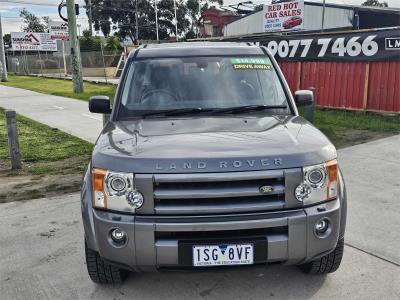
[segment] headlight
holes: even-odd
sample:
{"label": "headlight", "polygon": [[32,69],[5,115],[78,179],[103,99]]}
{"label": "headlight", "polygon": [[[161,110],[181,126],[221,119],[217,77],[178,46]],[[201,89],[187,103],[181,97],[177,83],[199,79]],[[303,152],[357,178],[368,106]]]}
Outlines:
{"label": "headlight", "polygon": [[140,208],[143,204],[144,200],[143,196],[136,188],[134,184],[134,177],[132,173],[127,173],[115,172],[94,168],[92,171],[93,204],[94,207],[118,211],[135,212],[135,209]]}
{"label": "headlight", "polygon": [[312,204],[328,200],[332,200],[337,198],[338,188],[338,168],[336,159],[325,163],[313,166],[308,166],[303,168],[303,182],[296,188],[295,193],[296,199],[300,201],[305,205]]}

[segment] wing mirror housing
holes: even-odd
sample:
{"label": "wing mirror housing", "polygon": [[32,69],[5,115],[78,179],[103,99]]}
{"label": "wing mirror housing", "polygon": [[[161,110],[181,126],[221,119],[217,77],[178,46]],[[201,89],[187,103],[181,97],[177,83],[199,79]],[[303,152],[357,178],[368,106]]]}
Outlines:
{"label": "wing mirror housing", "polygon": [[314,96],[312,91],[308,90],[299,90],[295,92],[295,94],[294,99],[296,104],[298,107],[307,106],[313,105],[314,101]]}
{"label": "wing mirror housing", "polygon": [[91,98],[90,96],[89,107],[89,111],[93,113],[107,114],[111,114],[110,100],[108,96],[92,96]]}

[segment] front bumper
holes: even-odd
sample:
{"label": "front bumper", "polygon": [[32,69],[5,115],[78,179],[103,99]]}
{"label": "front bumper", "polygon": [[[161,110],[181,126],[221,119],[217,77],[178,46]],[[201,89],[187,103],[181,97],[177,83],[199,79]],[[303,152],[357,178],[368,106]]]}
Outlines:
{"label": "front bumper", "polygon": [[[136,271],[153,271],[163,268],[173,268],[188,267],[182,258],[182,244],[208,243],[207,235],[214,236],[214,233],[218,233],[217,241],[226,241],[239,242],[244,240],[255,239],[263,241],[264,246],[255,251],[264,251],[256,263],[283,262],[287,264],[297,264],[309,261],[332,251],[336,246],[341,230],[341,221],[342,207],[340,199],[302,209],[275,212],[233,215],[182,217],[138,216],[126,215],[91,209],[89,218],[91,222],[84,222],[86,239],[90,248],[99,252],[101,257],[120,266]],[[115,228],[120,228],[127,232],[129,238],[125,247],[116,247],[110,239],[110,231]],[[315,223],[323,217],[329,219],[331,226],[330,234],[323,238],[317,236],[314,229]],[[257,233],[257,238],[251,234],[252,230]],[[202,238],[197,237],[202,234]]]}

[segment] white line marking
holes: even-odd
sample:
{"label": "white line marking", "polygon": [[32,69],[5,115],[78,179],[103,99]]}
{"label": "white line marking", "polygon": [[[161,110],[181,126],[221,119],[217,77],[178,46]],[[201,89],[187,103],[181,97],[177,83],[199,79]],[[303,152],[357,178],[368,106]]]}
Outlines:
{"label": "white line marking", "polygon": [[102,121],[102,119],[88,114],[83,113],[82,115],[89,118],[99,121]]}
{"label": "white line marking", "polygon": [[53,105],[53,107],[59,110],[63,110],[66,108],[59,106]]}

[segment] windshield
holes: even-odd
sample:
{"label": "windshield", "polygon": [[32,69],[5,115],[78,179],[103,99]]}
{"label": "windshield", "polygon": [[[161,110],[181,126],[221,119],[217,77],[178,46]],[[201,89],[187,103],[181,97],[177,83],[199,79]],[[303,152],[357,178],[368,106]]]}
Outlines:
{"label": "windshield", "polygon": [[118,118],[125,118],[135,116],[155,115],[173,111],[175,113],[181,111],[187,113],[201,112],[208,113],[249,113],[264,110],[272,114],[288,114],[290,111],[282,85],[270,60],[267,56],[250,56],[248,57],[194,57],[147,59],[133,61],[130,65],[123,90],[118,113]]}

